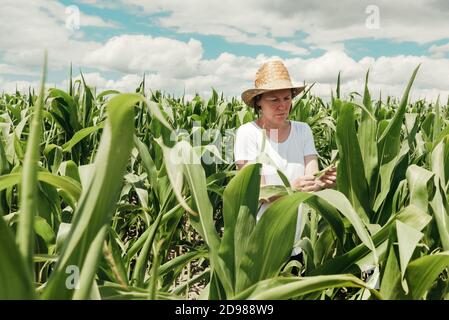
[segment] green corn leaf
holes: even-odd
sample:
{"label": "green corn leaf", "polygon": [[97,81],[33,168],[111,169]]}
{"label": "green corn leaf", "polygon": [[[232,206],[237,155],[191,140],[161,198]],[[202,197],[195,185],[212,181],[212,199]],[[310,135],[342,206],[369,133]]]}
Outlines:
{"label": "green corn leaf", "polygon": [[[37,175],[37,181],[45,182],[53,186],[61,189],[65,191],[75,202],[79,199],[81,192],[81,185],[75,180],[71,178],[67,177],[57,176],[48,172],[39,171]],[[0,177],[0,191],[11,187],[20,183],[23,173],[13,173],[1,176]]]}
{"label": "green corn leaf", "polygon": [[365,173],[362,156],[355,129],[354,109],[351,103],[344,103],[341,107],[337,123],[337,142],[340,160],[337,173],[337,184],[338,188],[349,200],[356,211],[365,222],[368,222],[370,213],[369,202],[368,184],[365,178]]}
{"label": "green corn leaf", "polygon": [[44,64],[39,97],[34,108],[34,114],[30,126],[30,136],[28,140],[26,152],[22,172],[20,196],[20,210],[19,225],[16,240],[18,244],[20,252],[27,266],[26,272],[32,274],[33,266],[32,258],[34,253],[34,218],[37,214],[36,209],[36,204],[38,191],[37,188],[38,163],[40,156],[39,146],[41,137],[42,111],[44,106],[45,84],[47,61],[47,57],[45,52]]}
{"label": "green corn leaf", "polygon": [[380,192],[377,193],[374,204],[373,211],[378,212],[388,195],[390,191],[391,182],[393,177],[394,172],[403,158],[407,156],[409,149],[408,143],[404,141],[402,145],[401,149],[397,156],[390,161],[381,165],[379,171],[378,177],[381,182],[380,188]]}
{"label": "green corn leaf", "polygon": [[150,230],[143,246],[136,261],[136,266],[135,264],[132,280],[132,286],[142,287],[144,282],[144,277],[146,268],[145,268],[148,260],[151,248],[152,248],[155,237],[162,218],[162,214],[160,213],[154,222],[149,228]]}
{"label": "green corn leaf", "polygon": [[314,196],[310,193],[306,193],[298,192],[282,198],[276,201],[269,206],[264,213],[257,224],[248,241],[247,250],[241,260],[237,284],[235,292],[239,292],[260,281],[274,276],[279,272],[282,265],[290,255],[293,247],[299,204]]}
{"label": "green corn leaf", "polygon": [[[388,223],[384,225],[381,229],[372,236],[372,241],[375,247],[379,247],[383,243],[388,240],[389,235],[391,231],[392,226],[394,226],[394,221],[398,220],[420,231],[430,222],[431,218],[427,213],[412,205],[409,205],[393,216]],[[356,262],[373,252],[363,243],[362,243],[341,256],[336,257],[311,272],[310,275],[335,274],[348,272],[353,267]]]}
{"label": "green corn leaf", "polygon": [[415,250],[417,245],[423,236],[423,233],[397,220],[396,223],[396,228],[398,244],[399,257],[401,274],[403,280],[405,277],[406,269]]}
{"label": "green corn leaf", "polygon": [[104,128],[104,122],[101,122],[101,123],[95,126],[90,127],[82,129],[75,133],[71,139],[62,146],[63,150],[63,152],[71,152],[72,148],[85,138],[89,136],[92,133],[100,129]]}
{"label": "green corn leaf", "polygon": [[436,140],[439,135],[441,131],[441,118],[440,111],[439,98],[439,94],[435,105],[435,117],[433,125],[433,137],[432,141],[436,141]]}
{"label": "green corn leaf", "polygon": [[[369,71],[367,71],[366,76],[365,87],[363,99],[363,104],[367,110],[362,109],[362,113],[358,133],[358,138],[362,157],[364,166],[365,175],[368,185],[372,186],[373,180],[378,163],[376,134],[377,126],[377,122],[371,114],[373,110],[372,106],[371,97],[368,88],[368,81]],[[370,188],[370,192],[375,192],[377,191]]]}
{"label": "green corn leaf", "polygon": [[120,94],[121,93],[117,90],[105,90],[96,96],[97,100],[101,101],[105,96],[110,95]]}
{"label": "green corn leaf", "polygon": [[391,236],[388,247],[386,262],[381,282],[380,293],[387,299],[394,300],[403,299],[405,298],[405,294],[402,289],[401,284],[401,272],[396,254],[394,249],[393,242],[394,236]]}
{"label": "green corn leaf", "polygon": [[[72,298],[83,299],[89,298],[99,257],[106,232],[106,227],[109,223],[123,182],[123,176],[132,147],[134,129],[133,124],[133,106],[140,101],[144,101],[142,96],[135,94],[125,94],[116,96],[109,101],[107,106],[108,116],[95,160],[94,167],[83,191],[77,207],[71,229],[61,253],[60,258],[42,294],[42,298],[49,299],[68,299]],[[70,268],[79,270],[79,284],[84,286],[78,290],[66,286],[67,273]]]}
{"label": "green corn leaf", "polygon": [[408,100],[409,93],[414,80],[419,68],[419,66],[415,68],[415,69],[407,86],[402,98],[398,109],[395,113],[393,118],[383,132],[379,140],[378,145],[380,164],[383,164],[389,162],[398,154],[400,147],[400,133],[401,127],[404,117]]}
{"label": "green corn leaf", "polygon": [[364,288],[368,289],[377,299],[382,299],[381,294],[374,289],[368,287],[364,282],[352,275],[330,275],[326,276],[321,276],[300,278],[294,277],[273,278],[262,281],[254,285],[235,297],[235,299],[242,300],[242,299],[261,300],[269,300],[290,299],[296,297],[305,295],[314,292],[334,288],[349,287]]}
{"label": "green corn leaf", "polygon": [[[230,182],[224,191],[223,198],[224,231],[223,238],[220,245],[219,254],[226,263],[227,267],[231,270],[231,281],[235,283],[237,274],[239,269],[238,264],[244,251],[237,250],[236,246],[241,245],[244,240],[249,238],[249,236],[252,232],[252,229],[244,230],[243,227],[252,225],[254,227],[257,213],[260,182],[260,176],[261,164],[252,164],[244,167]],[[241,210],[247,209],[247,217],[244,222],[238,219],[245,214]],[[245,231],[245,235],[240,233]],[[235,290],[235,285],[232,286]]]}
{"label": "green corn leaf", "polygon": [[[198,156],[189,143],[185,141],[178,142],[173,148],[169,148],[164,145],[161,139],[157,140],[164,153],[165,164],[172,186],[179,203],[190,213],[189,217],[193,227],[198,231],[205,241],[209,248],[212,268],[211,269],[219,274],[219,278],[228,293],[232,293],[232,283],[230,278],[229,271],[225,264],[218,254],[220,244],[220,240],[216,231],[213,219],[213,209],[207,193],[207,184],[205,174]],[[188,184],[192,197],[195,208],[191,208],[186,202],[182,193],[183,177]]]}
{"label": "green corn leaf", "polygon": [[35,296],[31,275],[21,255],[18,247],[14,241],[14,237],[4,221],[3,217],[0,217],[0,286],[0,299],[31,299]]}
{"label": "green corn leaf", "polygon": [[326,190],[319,191],[314,194],[331,204],[337,209],[349,220],[360,239],[370,250],[375,251],[375,246],[363,220],[359,216],[352,207],[347,198],[343,196],[340,192],[330,189],[324,189]]}
{"label": "green corn leaf", "polygon": [[445,251],[437,254],[423,256],[409,263],[406,274],[406,278],[409,284],[410,290],[410,295],[412,299],[422,299],[426,293],[434,283],[437,278],[443,270],[449,266],[449,252]]}
{"label": "green corn leaf", "polygon": [[441,241],[441,245],[445,251],[449,251],[449,204],[444,190],[441,185],[441,181],[435,179],[436,189],[434,197],[431,202],[431,210],[437,226],[439,238],[437,241]]}
{"label": "green corn leaf", "polygon": [[435,174],[427,170],[416,165],[412,165],[408,167],[406,174],[407,179],[410,192],[410,203],[420,208],[421,210],[426,211],[428,210],[429,196],[427,186]]}
{"label": "green corn leaf", "polygon": [[449,159],[449,134],[437,144],[434,148],[431,155],[431,169],[435,174],[435,178],[441,182],[442,186],[446,186],[449,181],[449,165],[448,167]]}

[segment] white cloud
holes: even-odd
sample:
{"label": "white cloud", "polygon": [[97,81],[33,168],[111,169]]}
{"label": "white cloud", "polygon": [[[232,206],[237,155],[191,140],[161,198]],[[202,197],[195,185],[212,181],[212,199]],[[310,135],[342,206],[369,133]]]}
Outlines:
{"label": "white cloud", "polygon": [[[98,93],[104,90],[112,89],[117,90],[121,92],[133,92],[139,85],[143,78],[134,74],[128,74],[121,77],[115,80],[109,79],[104,78],[99,72],[91,72],[89,73],[83,73],[83,76],[88,86],[95,88]],[[68,81],[64,80],[61,85],[62,88],[66,88],[68,85]],[[72,78],[75,80],[81,80],[81,76],[79,75]]]}
{"label": "white cloud", "polygon": [[122,36],[112,38],[102,47],[87,54],[84,60],[86,64],[98,67],[102,67],[116,70],[124,72],[162,72],[176,77],[183,78],[192,74],[197,69],[197,65],[202,56],[203,52],[202,46],[199,41],[192,39],[186,42],[159,37],[154,38],[150,36],[138,35],[120,35]]}
{"label": "white cloud", "polygon": [[[369,87],[373,98],[378,98],[381,92],[383,97],[389,96],[401,97],[414,69],[420,62],[421,64],[410,95],[412,100],[424,98],[434,100],[440,94],[443,102],[449,95],[449,80],[446,75],[449,68],[449,59],[435,59],[427,57],[401,56],[394,57],[366,58],[356,61],[349,57],[343,52],[328,52],[320,57],[307,59],[297,58],[284,60],[293,82],[297,84],[317,82],[311,92],[329,100],[331,90],[335,91],[337,75],[341,70],[341,91],[343,96],[355,91],[361,93],[363,92],[366,71],[370,68]],[[216,59],[206,60],[202,59],[198,61],[198,69],[183,79],[176,78],[172,73],[165,73],[163,69],[151,74],[146,77],[146,88],[157,89],[179,96],[185,93],[190,96],[196,93],[205,96],[209,96],[212,87],[230,97],[239,97],[242,91],[253,86],[254,76],[259,65],[268,59],[275,58],[261,55],[255,58],[241,57],[228,53],[223,53]],[[126,81],[122,78],[118,81],[107,82],[103,79],[101,85],[108,89]],[[133,91],[140,81],[140,77],[135,76],[134,81],[128,84],[129,91]]]}
{"label": "white cloud", "polygon": [[[86,55],[84,60],[87,64],[99,66],[106,70],[122,73],[117,79],[108,79],[99,72],[90,72],[85,74],[85,79],[90,86],[96,86],[98,90],[115,89],[125,92],[133,92],[146,73],[146,88],[180,96],[184,94],[188,96],[198,93],[203,96],[209,96],[212,87],[230,97],[239,97],[242,91],[253,86],[254,76],[259,66],[266,60],[276,58],[260,55],[255,58],[240,56],[224,52],[214,59],[204,59],[202,44],[193,38],[186,42],[159,37],[124,35],[110,40],[103,46]],[[354,91],[363,92],[366,70],[370,69],[369,86],[374,98],[382,92],[383,98],[389,94],[400,98],[413,71],[419,63],[421,66],[412,89],[412,99],[422,98],[435,99],[439,93],[444,97],[448,95],[449,81],[447,74],[449,67],[449,59],[420,56],[367,57],[357,61],[340,51],[329,51],[316,58],[293,58],[284,60],[293,82],[297,84],[317,82],[312,92],[325,98],[329,98],[331,90],[335,90],[337,74],[341,70],[341,93],[346,95]],[[3,81],[0,88],[15,88],[14,84]],[[0,70],[8,68],[0,64]],[[62,83],[62,88],[66,88],[66,83]]]}
{"label": "white cloud", "polygon": [[[103,20],[101,17],[88,15],[80,11],[79,7],[73,4],[66,6],[56,1],[46,1],[38,0],[31,3],[35,7],[39,8],[39,10],[47,14],[52,18],[65,25],[66,20],[72,15],[79,14],[80,27],[87,27],[85,26],[93,27],[116,28],[117,24],[112,22]],[[18,1],[14,1],[15,4]]]}
{"label": "white cloud", "polygon": [[[370,86],[373,92],[381,92],[401,96],[413,69],[422,62],[412,93],[433,98],[439,93],[447,96],[449,61],[443,54],[449,51],[448,45],[432,46],[429,50],[433,57],[403,56],[371,58],[367,57],[357,61],[347,55],[341,42],[346,39],[361,37],[389,38],[395,40],[408,40],[424,42],[441,38],[449,28],[447,19],[443,19],[442,9],[446,4],[440,1],[435,2],[437,9],[424,7],[422,0],[403,8],[403,15],[399,15],[401,4],[375,0],[380,10],[380,30],[370,30],[365,27],[367,1],[356,4],[346,1],[329,3],[326,7],[307,0],[300,7],[293,1],[250,0],[243,2],[210,0],[205,6],[204,1],[160,1],[122,0],[127,4],[139,9],[141,15],[162,12],[168,13],[156,19],[158,24],[184,33],[191,32],[220,35],[232,42],[267,45],[296,55],[297,57],[285,60],[293,80],[299,84],[317,82],[313,92],[328,97],[335,85],[338,72],[342,71],[342,92],[362,91],[365,73],[371,67]],[[240,56],[224,52],[214,59],[204,59],[202,43],[195,38],[185,41],[147,35],[121,35],[110,39],[103,44],[84,40],[83,24],[100,27],[112,27],[116,25],[97,17],[80,14],[81,30],[71,31],[65,27],[65,6],[55,1],[35,1],[31,2],[4,0],[0,14],[2,31],[0,35],[0,75],[39,75],[42,62],[43,47],[49,49],[50,70],[66,66],[72,61],[75,65],[119,72],[119,76],[110,80],[99,72],[86,73],[86,80],[90,85],[105,89],[117,89],[121,91],[133,91],[140,82],[142,74],[146,73],[147,88],[159,89],[175,95],[200,93],[207,96],[213,87],[229,96],[239,96],[243,90],[252,86],[254,74],[261,63],[270,57],[259,55],[255,58]],[[327,48],[326,52],[319,57],[306,59],[301,56],[309,52],[298,44],[278,37],[294,37],[299,32],[309,33],[305,40],[314,48]],[[16,84],[25,87],[37,83],[22,81],[9,81],[3,78],[0,83],[0,89],[15,89]],[[98,6],[107,5],[103,0],[83,0],[89,4]],[[419,10],[426,15],[417,16]]]}
{"label": "white cloud", "polygon": [[[88,86],[96,89],[97,94],[104,90],[113,89],[122,92],[133,92],[139,85],[142,80],[142,77],[134,74],[128,74],[114,80],[112,79],[107,79],[97,72],[91,72],[89,73],[83,73],[84,78]],[[22,92],[28,92],[29,87],[38,89],[40,85],[40,81],[24,81],[20,80],[16,81],[7,80],[0,77],[0,92],[4,92],[13,93],[17,89]],[[66,90],[68,86],[68,80],[64,80],[56,83],[47,82],[45,87],[47,89],[55,87]],[[73,76],[73,81],[77,80],[81,80],[81,75]],[[148,83],[148,76],[147,81]]]}
{"label": "white cloud", "polygon": [[446,43],[448,44],[437,46],[439,45],[432,45],[429,49],[429,54],[430,52],[432,56],[436,58],[441,58],[445,56],[445,54],[448,54],[449,52],[449,43]]}
{"label": "white cloud", "polygon": [[304,80],[308,82],[334,82],[339,71],[344,72],[348,77],[353,78],[359,76],[362,72],[362,66],[342,52],[338,51],[330,51],[317,58],[305,59],[295,58],[297,59],[287,59],[286,62],[287,66],[291,68],[290,75],[295,78],[302,77],[297,80]]}
{"label": "white cloud", "polygon": [[446,74],[449,69],[449,59],[437,59],[421,56],[402,56],[373,58],[369,56],[357,61],[341,52],[328,52],[320,57],[311,59],[302,59],[298,58],[285,60],[292,78],[299,76],[307,83],[318,82],[311,91],[321,96],[329,97],[331,89],[335,91],[337,75],[341,70],[341,92],[347,94],[354,91],[363,92],[366,71],[370,68],[369,85],[370,90],[376,98],[381,91],[383,96],[392,95],[400,98],[402,95],[414,69],[421,64],[410,94],[413,99],[424,97],[435,99],[439,93],[444,96],[449,95],[449,79]]}
{"label": "white cloud", "polygon": [[[449,22],[447,15],[449,6],[445,0],[433,0],[431,4],[424,0],[417,0],[411,5],[406,1],[369,0],[357,1],[344,0],[336,2],[330,0],[317,2],[310,0],[304,0],[300,3],[289,0],[248,0],[244,1],[222,0],[208,0],[207,5],[201,0],[186,1],[182,0],[154,0],[150,1],[140,0],[121,0],[142,14],[165,13],[162,17],[152,18],[163,27],[170,28],[182,33],[194,33],[222,36],[230,42],[270,45],[291,53],[300,55],[307,54],[308,50],[301,45],[291,44],[285,47],[277,41],[276,37],[293,37],[299,32],[307,34],[305,42],[315,48],[332,49],[342,41],[361,38],[388,39],[395,41],[409,41],[421,44],[448,38]],[[371,11],[367,11],[370,5],[378,9],[379,28],[370,28],[370,22],[377,16]]]}
{"label": "white cloud", "polygon": [[139,35],[125,35],[111,39],[102,47],[88,54],[85,59],[85,63],[106,69],[126,73],[147,74],[147,87],[151,87],[179,95],[185,93],[191,94],[195,93],[208,94],[213,86],[231,95],[235,95],[245,82],[249,81],[257,69],[257,65],[267,57],[261,56],[257,58],[240,57],[227,53],[223,53],[215,59],[208,60],[203,58],[203,50],[201,42],[194,39],[184,42],[172,39]]}
{"label": "white cloud", "polygon": [[13,75],[21,75],[34,76],[38,75],[38,73],[28,70],[27,69],[11,65],[5,64],[1,64],[0,62],[0,74],[6,75],[4,74]]}
{"label": "white cloud", "polygon": [[267,45],[295,55],[302,55],[310,53],[304,46],[291,42],[279,41],[275,38],[293,36],[298,29],[299,22],[292,19],[285,19],[274,12],[265,11],[256,1],[235,1],[229,0],[204,2],[199,0],[186,1],[176,0],[168,1],[158,0],[154,1],[132,0],[123,0],[123,2],[141,13],[152,14],[162,12],[169,12],[168,16],[161,17],[156,19],[150,18],[162,27],[173,29],[180,33],[197,33],[207,35],[216,35],[224,37],[228,42],[256,45]]}
{"label": "white cloud", "polygon": [[15,81],[9,81],[1,77],[0,78],[0,92],[15,93],[16,89],[20,92],[27,93],[30,87],[31,88],[38,88],[39,84],[38,81],[25,81],[21,80]]}
{"label": "white cloud", "polygon": [[86,4],[100,8],[105,9],[103,8],[110,9],[114,9],[119,7],[119,3],[117,1],[103,0],[77,0],[81,3]]}
{"label": "white cloud", "polygon": [[0,52],[3,62],[12,65],[20,66],[36,72],[43,61],[43,51],[47,48],[50,62],[50,69],[64,67],[72,61],[76,64],[80,62],[85,53],[96,49],[101,44],[91,41],[83,41],[84,36],[83,31],[85,26],[104,27],[117,27],[113,23],[105,21],[99,17],[87,15],[81,12],[79,18],[80,30],[66,28],[66,19],[71,19],[70,15],[76,14],[75,10],[66,12],[67,7],[55,1],[38,0],[34,1],[16,0],[4,0],[1,7],[0,16],[1,31],[0,36]]}

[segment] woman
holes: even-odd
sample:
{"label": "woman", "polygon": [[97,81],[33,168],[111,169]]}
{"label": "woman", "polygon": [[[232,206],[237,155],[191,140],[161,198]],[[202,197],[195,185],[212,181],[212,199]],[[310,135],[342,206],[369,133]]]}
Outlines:
{"label": "woman", "polygon": [[[256,74],[255,88],[247,90],[242,93],[242,100],[249,106],[255,108],[260,117],[256,120],[245,124],[238,128],[234,148],[234,154],[237,168],[241,169],[246,163],[254,161],[262,151],[263,137],[263,129],[265,129],[268,137],[265,142],[265,152],[275,163],[276,167],[263,163],[261,185],[283,185],[282,181],[277,173],[277,169],[281,170],[288,179],[292,187],[299,191],[311,192],[334,187],[336,183],[336,169],[327,170],[320,178],[315,178],[314,174],[319,171],[317,156],[312,133],[308,124],[296,121],[291,121],[287,119],[292,106],[292,99],[302,91],[304,87],[293,86],[288,72],[282,61],[276,60],[267,62],[260,67]],[[298,210],[297,229],[295,239],[299,240],[302,217],[302,206]],[[270,203],[264,203],[260,208],[257,216],[258,220]],[[292,256],[300,253],[300,249],[293,249]]]}

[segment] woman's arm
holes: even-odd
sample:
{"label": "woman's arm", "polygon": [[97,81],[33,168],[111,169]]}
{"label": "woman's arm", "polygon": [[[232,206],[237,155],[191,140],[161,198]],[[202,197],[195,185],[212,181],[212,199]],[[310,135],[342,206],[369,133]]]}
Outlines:
{"label": "woman's arm", "polygon": [[313,154],[314,155],[308,155],[304,157],[305,169],[304,175],[313,175],[319,171],[317,156]]}

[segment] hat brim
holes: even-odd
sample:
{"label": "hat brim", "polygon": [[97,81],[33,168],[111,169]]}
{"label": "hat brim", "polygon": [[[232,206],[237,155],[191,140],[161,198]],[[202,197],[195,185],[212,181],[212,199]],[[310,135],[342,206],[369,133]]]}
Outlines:
{"label": "hat brim", "polygon": [[287,89],[292,89],[292,98],[294,98],[295,97],[305,89],[305,86],[294,86],[290,87],[275,88],[265,89],[250,89],[246,90],[242,93],[241,97],[245,104],[250,107],[255,107],[254,98],[259,95],[268,92]]}

